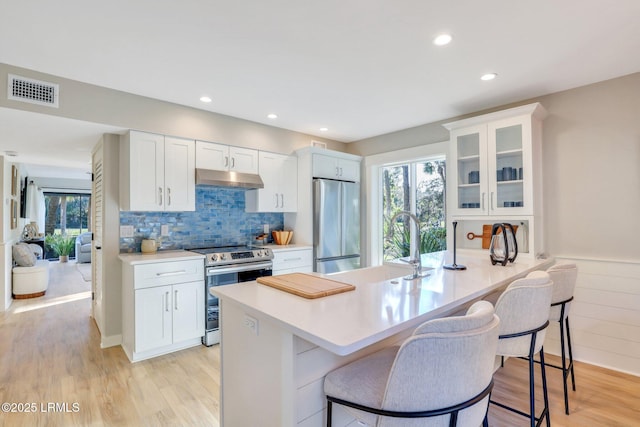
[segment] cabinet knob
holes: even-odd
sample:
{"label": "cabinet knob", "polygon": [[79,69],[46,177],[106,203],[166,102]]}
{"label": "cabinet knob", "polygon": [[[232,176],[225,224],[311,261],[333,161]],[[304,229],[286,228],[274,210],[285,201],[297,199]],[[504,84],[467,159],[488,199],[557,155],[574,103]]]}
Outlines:
{"label": "cabinet knob", "polygon": [[163,205],[162,188],[163,187],[159,187],[158,189],[159,199],[159,205],[161,206]]}

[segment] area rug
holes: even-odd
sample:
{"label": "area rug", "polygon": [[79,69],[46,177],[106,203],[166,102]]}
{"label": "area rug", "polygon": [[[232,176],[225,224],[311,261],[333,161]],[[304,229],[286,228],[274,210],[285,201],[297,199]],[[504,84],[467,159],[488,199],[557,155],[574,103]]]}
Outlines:
{"label": "area rug", "polygon": [[90,263],[81,263],[75,265],[82,276],[84,281],[89,282],[92,280],[92,264]]}

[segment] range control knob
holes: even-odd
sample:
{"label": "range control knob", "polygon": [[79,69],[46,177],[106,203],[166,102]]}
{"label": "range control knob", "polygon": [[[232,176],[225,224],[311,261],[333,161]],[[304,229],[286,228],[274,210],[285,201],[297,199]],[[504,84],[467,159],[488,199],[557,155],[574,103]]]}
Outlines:
{"label": "range control knob", "polygon": [[225,253],[223,253],[219,255],[219,259],[222,260],[226,260],[227,258],[227,254]]}
{"label": "range control knob", "polygon": [[211,257],[211,261],[215,262],[218,261],[218,254],[212,254]]}

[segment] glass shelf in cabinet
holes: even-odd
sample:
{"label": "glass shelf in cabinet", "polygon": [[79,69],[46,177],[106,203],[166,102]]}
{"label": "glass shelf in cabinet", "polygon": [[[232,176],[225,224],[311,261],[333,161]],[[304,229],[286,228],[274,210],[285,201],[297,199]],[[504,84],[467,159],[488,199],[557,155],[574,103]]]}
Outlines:
{"label": "glass shelf in cabinet", "polygon": [[465,156],[459,157],[456,159],[460,162],[468,162],[475,161],[479,160],[480,156],[478,155],[473,155],[469,156]]}
{"label": "glass shelf in cabinet", "polygon": [[480,183],[474,183],[472,184],[458,184],[458,187],[461,188],[479,187],[480,185]]}
{"label": "glass shelf in cabinet", "polygon": [[497,152],[496,153],[496,157],[500,158],[511,157],[521,156],[524,150],[520,149],[515,149],[513,150],[508,150]]}
{"label": "glass shelf in cabinet", "polygon": [[517,184],[521,184],[525,181],[521,180],[509,180],[505,181],[497,181],[497,184],[500,185]]}

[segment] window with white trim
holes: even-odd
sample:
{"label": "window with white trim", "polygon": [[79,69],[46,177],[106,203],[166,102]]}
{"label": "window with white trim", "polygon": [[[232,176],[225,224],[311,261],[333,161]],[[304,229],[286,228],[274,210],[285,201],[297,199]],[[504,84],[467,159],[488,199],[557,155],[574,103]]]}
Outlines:
{"label": "window with white trim", "polygon": [[[446,249],[446,204],[445,189],[446,177],[445,156],[435,156],[419,160],[381,165],[379,171],[381,182],[382,209],[380,213],[382,218],[383,261],[409,256],[411,236],[414,231],[407,216],[401,216],[391,225],[390,221],[397,212],[404,211],[412,213],[420,220],[420,253],[428,253]],[[393,233],[389,228],[393,226]]]}

